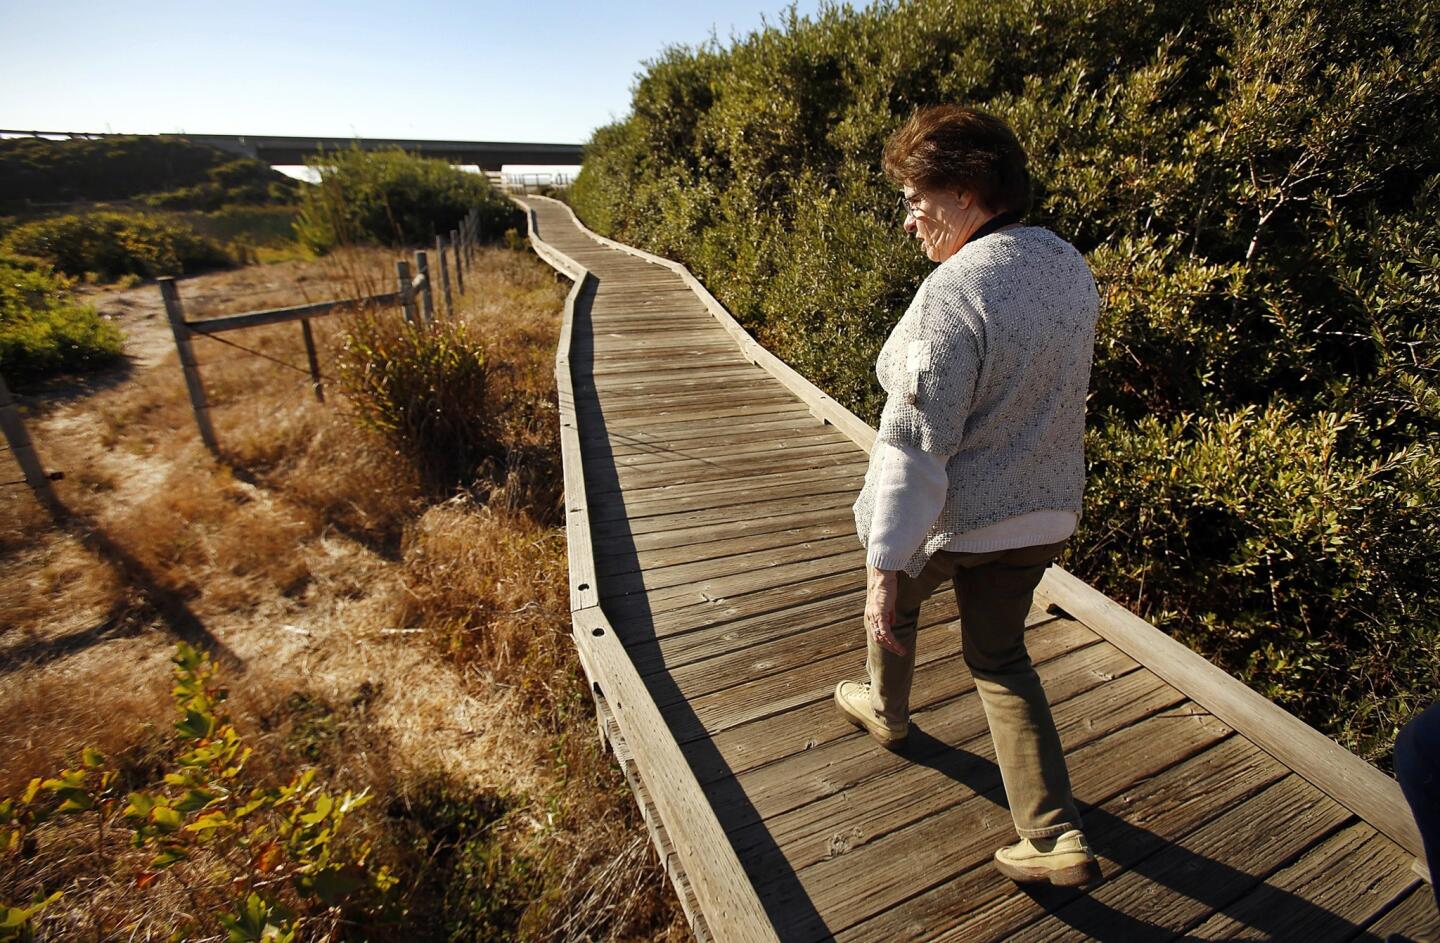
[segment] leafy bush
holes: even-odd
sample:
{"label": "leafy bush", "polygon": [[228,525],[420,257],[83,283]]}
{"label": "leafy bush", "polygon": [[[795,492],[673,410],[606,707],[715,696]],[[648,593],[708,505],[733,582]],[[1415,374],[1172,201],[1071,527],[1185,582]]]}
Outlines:
{"label": "leafy bush", "polygon": [[[137,772],[91,748],[84,751],[79,764],[49,779],[33,779],[21,794],[0,801],[0,853],[33,860],[32,903],[27,907],[0,907],[0,940],[25,939],[44,909],[66,893],[83,893],[93,875],[77,875],[66,887],[50,890],[40,842],[47,825],[82,827],[93,836],[97,873],[113,877],[110,869],[125,869],[126,882],[146,893],[169,875],[186,890],[189,926],[175,926],[177,939],[224,931],[234,943],[285,941],[326,936],[362,917],[369,928],[393,918],[395,878],[386,866],[371,865],[369,842],[353,840],[345,829],[347,817],[370,800],[368,793],[335,795],[315,785],[315,768],[307,768],[282,786],[256,781],[245,768],[251,752],[229,720],[210,656],[181,642],[174,657],[176,721],[159,770],[151,781],[125,788]],[[144,857],[113,853],[105,840],[123,832]]]}
{"label": "leafy bush", "polygon": [[12,380],[35,379],[62,371],[82,371],[110,365],[122,354],[123,334],[114,323],[100,317],[92,307],[74,302],[70,292],[71,282],[46,267],[0,256],[0,372]]}
{"label": "leafy bush", "polygon": [[472,208],[479,208],[481,239],[499,239],[506,228],[523,224],[523,216],[516,206],[492,188],[485,176],[461,171],[440,160],[420,157],[398,150],[365,151],[354,147],[309,158],[307,163],[320,174],[319,184],[303,190],[301,211],[294,227],[299,240],[313,251],[324,252],[338,245],[365,243],[402,246],[433,244],[435,236],[455,228]]}
{"label": "leafy bush", "polygon": [[433,488],[444,490],[469,483],[483,463],[502,458],[501,429],[490,364],[483,346],[460,321],[439,321],[427,327],[408,323],[395,316],[369,314],[356,317],[346,325],[337,361],[338,381],[347,396],[353,416],[360,425],[389,439]]}
{"label": "leafy bush", "polygon": [[876,422],[884,398],[873,377],[874,356],[929,266],[905,236],[878,162],[885,139],[916,107],[939,102],[974,103],[1009,120],[1028,149],[1038,194],[1031,222],[1051,228],[1086,252],[1104,296],[1090,403],[1090,494],[1068,561],[1084,576],[1382,765],[1400,723],[1440,691],[1437,507],[1440,503],[1440,348],[1432,320],[1440,305],[1440,43],[1435,0],[1409,6],[1306,0],[1202,6],[1171,0],[1145,5],[1092,0],[1049,6],[1011,0],[923,0],[856,10],[826,5],[814,19],[794,15],[732,43],[667,48],[637,81],[629,116],[594,133],[568,199],[596,231],[684,261],[756,337],[860,416]]}
{"label": "leafy bush", "polygon": [[40,219],[16,226],[5,236],[5,248],[12,253],[37,258],[70,275],[94,273],[106,281],[133,274],[149,278],[165,275],[177,275],[231,265],[232,260],[219,244],[172,220],[149,214],[130,214],[105,211]]}

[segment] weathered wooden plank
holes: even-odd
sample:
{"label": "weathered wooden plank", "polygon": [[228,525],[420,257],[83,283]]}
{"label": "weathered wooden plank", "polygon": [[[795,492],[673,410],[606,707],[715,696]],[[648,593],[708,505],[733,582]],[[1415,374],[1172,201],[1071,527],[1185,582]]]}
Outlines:
{"label": "weathered wooden plank", "polygon": [[601,587],[602,599],[644,594],[653,613],[692,604],[697,598],[707,600],[725,598],[728,593],[783,586],[791,577],[840,569],[863,569],[863,561],[850,536],[844,534],[734,554],[734,565],[721,568],[708,565],[708,561],[672,564],[640,572],[620,573],[609,578]]}
{"label": "weathered wooden plank", "polygon": [[[916,712],[912,707],[912,743],[902,752],[883,750],[862,733],[833,742],[738,776],[755,813],[763,819],[786,812],[952,751],[951,744],[962,743],[989,731],[981,700],[971,683],[962,695]],[[1084,736],[1102,723],[1119,718],[1135,719],[1176,704],[1183,698],[1152,675],[1112,656],[1106,646],[1088,646],[1037,665],[1064,743],[1072,744],[1067,735]],[[717,809],[727,824],[734,819],[729,810]],[[846,675],[837,673],[830,675],[837,681]],[[834,683],[823,688],[828,696]]]}
{"label": "weathered wooden plank", "polygon": [[592,411],[608,422],[612,419],[636,415],[647,410],[653,415],[682,408],[697,409],[714,405],[722,408],[741,405],[754,406],[777,404],[793,405],[794,401],[784,390],[777,389],[773,383],[764,384],[747,381],[746,387],[732,390],[713,387],[668,393],[639,396],[607,395],[597,400],[592,396],[578,396],[576,407],[583,416]]}
{"label": "weathered wooden plank", "polygon": [[865,589],[864,572],[847,569],[759,586],[750,591],[734,594],[724,599],[702,599],[658,612],[652,610],[642,596],[622,597],[601,602],[607,613],[627,641],[662,638],[752,615],[786,611],[809,600]]}
{"label": "weathered wooden plank", "polygon": [[776,451],[827,446],[836,451],[854,450],[853,444],[822,427],[805,425],[786,431],[779,431],[775,441],[758,440],[754,435],[712,437],[691,441],[679,439],[657,443],[623,444],[608,443],[597,452],[619,467],[641,467],[682,459],[692,460],[705,458],[768,454]]}
{"label": "weathered wooden plank", "polygon": [[1047,568],[1043,583],[1056,604],[1166,679],[1282,762],[1418,857],[1425,855],[1414,820],[1396,781],[1153,626],[1060,567]]}
{"label": "weathered wooden plank", "polygon": [[779,474],[756,475],[746,479],[731,479],[702,483],[679,489],[657,486],[640,489],[628,489],[623,500],[608,503],[622,505],[622,513],[628,509],[632,517],[737,503],[733,500],[736,496],[761,492],[773,497],[819,493],[825,482],[843,481],[857,493],[864,480],[865,465],[851,463],[829,465]]}
{"label": "weathered wooden plank", "polygon": [[755,500],[742,500],[732,504],[698,510],[655,514],[630,520],[622,518],[595,522],[592,532],[597,543],[603,545],[613,539],[639,550],[683,545],[696,539],[697,534],[713,533],[718,536],[732,535],[756,526],[752,520],[768,519],[767,515],[773,514],[777,526],[784,527],[805,519],[822,519],[833,512],[849,509],[853,515],[853,494],[843,486],[832,492],[809,496],[773,498],[751,496]]}
{"label": "weathered wooden plank", "polygon": [[[819,629],[833,623],[845,624],[856,633],[865,601],[862,587],[841,594],[812,600],[747,617],[718,620],[696,629],[660,637],[649,635],[632,639],[622,634],[638,670],[643,674],[666,670],[675,671],[689,665],[748,650],[755,662],[768,661],[768,645],[776,641]],[[942,605],[930,613],[926,624],[948,624],[955,616],[953,604],[947,611]],[[1039,624],[1054,618],[1038,607],[1031,610],[1029,624]],[[711,670],[720,670],[717,664]]]}
{"label": "weathered wooden plank", "polygon": [[[790,867],[797,870],[854,850],[886,834],[940,812],[973,793],[984,792],[1002,784],[995,764],[993,742],[981,710],[966,713],[973,736],[957,741],[959,730],[941,740],[930,728],[920,728],[942,748],[936,754],[908,753],[882,772],[851,783],[850,768],[841,763],[839,776],[830,778],[838,791],[730,834],[740,856],[759,845],[758,835],[779,845]],[[1102,674],[1113,677],[1139,669],[1137,664],[1112,646],[1097,645],[1054,659],[1047,695],[1056,705],[1104,683]],[[1203,744],[1193,744],[1196,751],[1224,735],[1219,727],[1150,725],[1144,719],[1104,738],[1112,742],[1106,765],[1132,767],[1140,764],[1114,764],[1115,756],[1131,757],[1130,750],[1176,748],[1177,739],[1161,744],[1147,742],[1143,736],[1163,730],[1173,738],[1182,731],[1207,729]],[[1066,765],[1080,767],[1078,747],[1073,745]],[[1132,729],[1143,733],[1125,736],[1124,731]]]}
{"label": "weathered wooden plank", "polygon": [[[1302,940],[1315,943],[1352,939],[1377,911],[1416,883],[1409,869],[1410,855],[1363,820],[1351,824],[1309,850],[1298,860],[1272,875],[1245,897],[1226,904],[1223,911],[1185,932],[1186,940]],[[1261,820],[1257,830],[1272,831],[1272,822]],[[1348,814],[1337,802],[1325,801],[1327,806]],[[1289,809],[1275,809],[1271,814],[1285,817]],[[1246,828],[1248,823],[1236,822],[1238,828]]]}
{"label": "weathered wooden plank", "polygon": [[863,481],[864,468],[856,463],[853,448],[837,451],[832,445],[814,448],[778,449],[768,453],[753,454],[733,459],[676,460],[672,462],[634,468],[623,466],[605,468],[598,460],[587,466],[595,473],[592,479],[598,483],[608,475],[620,485],[615,490],[629,493],[657,487],[687,488],[694,483],[725,480],[747,481],[758,475],[825,467],[845,467],[860,473]]}
{"label": "weathered wooden plank", "polygon": [[713,423],[689,423],[672,430],[656,432],[645,430],[622,431],[608,438],[583,432],[581,442],[601,455],[620,456],[630,454],[663,454],[665,449],[713,446],[725,444],[745,444],[765,446],[768,439],[823,435],[832,434],[807,415],[778,416],[749,422]]}
{"label": "weathered wooden plank", "polygon": [[[798,883],[810,900],[792,910],[790,899],[778,897],[794,885],[759,889],[768,909],[774,914],[777,928],[786,939],[795,939],[812,911],[822,914],[830,932],[840,931],[914,894],[917,875],[940,876],[958,874],[985,860],[1000,843],[992,828],[1009,826],[1010,814],[1002,805],[1003,789],[997,782],[939,813],[879,837],[840,856],[824,860],[797,872]],[[1055,706],[1056,723],[1069,750],[1180,702],[1183,697],[1148,672],[1138,670]],[[1151,687],[1138,697],[1107,698],[1109,686],[1138,691],[1147,680]],[[970,765],[963,775],[989,782],[991,764]],[[853,876],[865,874],[865,894],[857,894]],[[729,822],[723,810],[716,809],[722,823]]]}
{"label": "weathered wooden plank", "polygon": [[684,912],[698,943],[703,943],[711,938],[692,887],[651,797],[640,775],[632,754],[620,731],[618,723],[603,696],[595,692],[594,697],[604,740],[610,747],[615,758],[631,788],[655,849],[671,881]]}
{"label": "weathered wooden plank", "polygon": [[[864,737],[834,708],[831,684],[815,699],[795,709],[714,733],[703,750],[690,750],[692,765],[701,783],[754,770],[790,756],[813,750],[846,737],[860,745]],[[911,692],[912,716],[957,697],[975,696],[973,682],[960,654],[932,661],[919,660]],[[1027,633],[1027,647],[1043,679],[1047,677],[1044,664],[1051,659],[1099,641],[1091,630],[1070,619],[1047,623]],[[864,678],[864,660],[858,658],[845,674],[837,677]],[[927,625],[922,621],[921,638],[928,645]]]}
{"label": "weathered wooden plank", "polygon": [[1392,933],[1410,941],[1440,941],[1440,918],[1433,890],[1428,884],[1418,881],[1401,898],[1397,904],[1368,927],[1364,940],[1386,940]]}
{"label": "weathered wooden plank", "polygon": [[582,646],[645,783],[651,788],[651,796],[699,901],[706,922],[726,939],[753,941],[778,941],[773,925],[708,802],[658,709],[654,706],[622,645],[597,607],[572,613],[577,644]]}
{"label": "weathered wooden plank", "polygon": [[699,600],[710,601],[725,600],[731,595],[768,587],[782,586],[792,581],[844,569],[863,569],[863,555],[849,537],[836,537],[805,544],[738,555],[736,569],[711,576],[708,569],[689,581],[673,582],[666,577],[667,586],[650,585],[650,575],[624,574],[610,579],[600,586],[601,600],[644,594],[650,612],[657,613],[689,605]]}
{"label": "weathered wooden plank", "polygon": [[[1080,774],[1073,781],[1084,829],[1109,881],[1147,856],[1290,773],[1243,738],[1233,735],[1171,767],[1171,748],[1181,744],[1187,752],[1214,729],[1231,730],[1206,713],[1188,717],[1168,710],[1076,751],[1070,757]],[[849,943],[884,943],[904,939],[944,940],[959,943],[1027,939],[1024,927],[1088,893],[1077,889],[1045,888],[1026,893],[996,871],[987,858],[956,877],[935,883],[926,891],[836,935]],[[1101,939],[1109,939],[1110,909],[1082,907],[1068,916],[1073,923],[1086,925]],[[1125,753],[1127,763],[1112,762],[1127,738],[1139,741]],[[1002,823],[994,840],[995,847],[1015,840]]]}
{"label": "weathered wooden plank", "polygon": [[770,519],[732,519],[721,525],[678,528],[635,535],[620,531],[605,537],[597,536],[595,540],[605,548],[597,552],[596,559],[621,561],[634,557],[643,565],[650,561],[657,563],[676,562],[665,555],[693,553],[689,548],[718,541],[748,536],[761,537],[798,528],[817,527],[838,527],[847,532],[853,531],[853,508],[845,499],[839,498],[829,502],[829,507],[797,512],[787,512]]}
{"label": "weathered wooden plank", "polygon": [[[636,551],[632,549],[613,553],[596,555],[597,576],[602,577],[633,572],[656,570],[673,566],[708,563],[717,566],[728,566],[723,559],[737,553],[788,546],[824,538],[854,534],[853,518],[843,506],[821,520],[812,516],[801,525],[787,528],[756,531],[710,540],[700,540],[693,544],[653,551]],[[755,528],[763,527],[764,523],[756,523]]]}
{"label": "weathered wooden plank", "polygon": [[606,429],[615,428],[628,430],[639,427],[652,427],[655,423],[714,422],[729,418],[771,417],[794,416],[804,408],[785,402],[761,403],[741,403],[729,406],[672,406],[655,409],[651,421],[634,415],[615,417],[605,416],[603,409],[593,403],[576,405],[577,414],[587,421],[603,421]]}
{"label": "weathered wooden plank", "polygon": [[812,426],[800,426],[788,432],[777,430],[777,441],[764,442],[751,435],[703,439],[692,444],[683,442],[645,443],[641,447],[628,446],[618,455],[615,444],[591,440],[587,444],[586,458],[617,469],[641,471],[657,471],[663,468],[686,468],[688,463],[699,465],[733,465],[739,461],[759,460],[780,455],[829,455],[855,463],[866,460],[858,454],[851,443],[838,440],[833,434]]}
{"label": "weathered wooden plank", "polygon": [[1026,937],[1038,940],[1088,940],[1101,927],[1130,941],[1167,940],[1217,911],[1233,907],[1233,902],[1264,880],[1264,875],[1321,841],[1351,818],[1349,812],[1299,777],[1287,775],[1252,798],[1231,807],[1093,891],[1085,900],[1077,900],[1026,929]]}
{"label": "weathered wooden plank", "polygon": [[791,410],[768,412],[751,417],[742,414],[726,417],[691,417],[673,420],[657,421],[649,426],[633,426],[622,429],[607,429],[603,432],[622,442],[661,442],[678,438],[698,438],[707,435],[738,435],[750,432],[760,433],[780,427],[808,428],[823,428],[804,407],[798,406]]}

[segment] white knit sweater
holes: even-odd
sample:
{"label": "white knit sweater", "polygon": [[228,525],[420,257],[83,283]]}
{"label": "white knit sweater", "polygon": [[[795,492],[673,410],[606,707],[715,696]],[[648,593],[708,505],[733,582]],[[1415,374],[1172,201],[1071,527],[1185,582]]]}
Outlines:
{"label": "white knit sweater", "polygon": [[[867,565],[882,570],[900,570],[909,561],[944,508],[948,482],[943,457],[911,447],[877,441],[875,448],[885,450],[879,461],[879,473],[867,553]],[[1035,510],[956,535],[942,549],[958,552],[986,552],[1059,542],[1074,533],[1079,517],[1074,511]]]}
{"label": "white knit sweater", "polygon": [[[981,529],[1008,520],[1045,536],[1058,532],[1066,521],[1060,516],[1028,517],[1033,512],[1068,512],[1079,518],[1084,481],[1084,411],[1099,303],[1095,282],[1080,252],[1044,227],[1018,225],[970,242],[931,272],[883,346],[875,370],[887,397],[864,486],[853,508],[859,538],[867,547],[867,561],[882,569],[902,569],[916,578],[935,550],[995,534]],[[921,535],[913,535],[917,525],[896,524],[895,507],[928,508],[925,497],[940,489],[935,463],[944,462],[944,499]],[[934,457],[894,466],[883,490],[881,471],[890,453],[882,442]],[[871,534],[879,529],[881,544],[869,553]]]}

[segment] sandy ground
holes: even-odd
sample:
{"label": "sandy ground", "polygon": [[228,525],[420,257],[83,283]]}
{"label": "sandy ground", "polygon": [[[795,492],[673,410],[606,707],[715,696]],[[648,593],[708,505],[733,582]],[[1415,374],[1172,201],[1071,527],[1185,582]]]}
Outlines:
{"label": "sandy ground", "polygon": [[[528,749],[520,742],[495,743],[495,736],[514,736],[515,724],[491,723],[496,714],[514,709],[502,694],[481,703],[457,669],[438,658],[422,632],[385,632],[385,608],[394,594],[398,568],[362,543],[337,532],[294,546],[310,575],[300,595],[274,594],[257,606],[234,611],[207,591],[186,603],[212,648],[226,653],[236,690],[259,711],[287,690],[306,690],[337,703],[350,703],[361,690],[381,692],[367,703],[368,721],[383,733],[390,765],[449,772],[471,782],[524,788]],[[127,363],[113,371],[76,381],[57,382],[23,396],[29,427],[47,467],[65,472],[64,489],[104,491],[94,522],[102,532],[134,526],[135,512],[193,464],[208,463],[187,409],[154,418],[165,427],[111,429],[95,398],[120,396],[151,370],[173,370],[177,388],[182,382],[159,289],[153,282],[129,289],[84,288],[83,298],[125,330]],[[78,571],[94,563],[77,541],[67,537],[47,542],[16,562],[38,589],[41,583],[58,607],[0,640],[0,713],[8,715],[32,699],[37,706],[25,710],[38,727],[60,720],[73,698],[53,693],[89,689],[91,706],[106,710],[106,691],[116,696],[115,710],[133,710],[115,689],[117,676],[131,679],[124,697],[163,703],[175,633],[172,625],[113,626],[108,612],[83,606],[71,608],[52,584],[83,579]],[[180,279],[179,289],[188,317],[202,317],[388,290],[377,281],[366,285],[357,273],[393,270],[393,253],[378,249],[372,256],[279,263]],[[225,498],[279,517],[291,512],[282,498],[237,477],[224,482]],[[181,450],[155,447],[157,438],[172,435],[177,422],[192,442]],[[246,698],[247,675],[265,688]],[[508,756],[503,775],[495,767],[495,755]],[[32,651],[44,656],[19,666]]]}

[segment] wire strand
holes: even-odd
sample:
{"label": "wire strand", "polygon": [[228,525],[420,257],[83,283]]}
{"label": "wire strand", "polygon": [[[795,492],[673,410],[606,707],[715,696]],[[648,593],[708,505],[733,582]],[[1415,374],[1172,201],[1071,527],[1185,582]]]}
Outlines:
{"label": "wire strand", "polygon": [[311,372],[306,368],[298,367],[288,362],[229,340],[214,334],[196,332],[201,336],[217,342],[246,352],[308,376]]}

